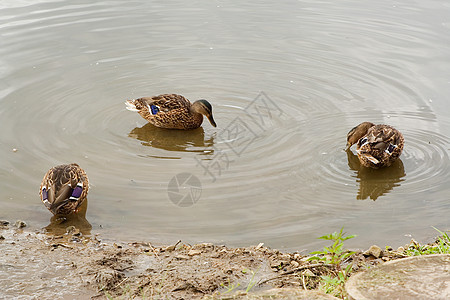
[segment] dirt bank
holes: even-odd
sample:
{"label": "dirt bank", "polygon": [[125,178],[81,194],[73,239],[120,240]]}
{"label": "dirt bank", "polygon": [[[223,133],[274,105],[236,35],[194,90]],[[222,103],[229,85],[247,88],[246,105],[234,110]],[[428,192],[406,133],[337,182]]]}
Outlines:
{"label": "dirt bank", "polygon": [[[258,298],[264,293],[275,295],[289,294],[294,298],[301,298],[304,290],[312,290],[316,289],[321,275],[333,273],[332,269],[319,263],[307,261],[307,258],[297,253],[285,253],[259,245],[242,248],[229,248],[225,246],[206,243],[194,245],[188,245],[181,242],[174,245],[164,246],[153,245],[149,242],[119,243],[105,243],[98,237],[85,237],[75,227],[68,228],[68,233],[58,236],[26,231],[11,224],[0,226],[0,290],[5,298],[27,295],[32,298],[47,299],[61,298],[68,299],[103,299],[107,297],[158,299],[224,298],[229,297],[245,298],[245,292],[250,291],[251,297]],[[350,259],[354,265],[354,270],[402,256],[401,254],[377,253],[372,254],[359,252]],[[304,299],[333,298],[326,295],[320,296],[316,290],[315,295],[305,295]],[[279,287],[286,290],[272,290]]]}

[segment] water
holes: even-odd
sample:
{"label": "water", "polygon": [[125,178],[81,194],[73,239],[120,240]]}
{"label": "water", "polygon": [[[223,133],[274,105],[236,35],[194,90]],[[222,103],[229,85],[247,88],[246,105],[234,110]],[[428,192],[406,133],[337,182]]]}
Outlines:
{"label": "water", "polygon": [[[450,5],[445,1],[313,1],[249,3],[222,1],[161,2],[137,1],[33,1],[4,0],[0,4],[0,116],[2,132],[0,139],[1,219],[25,219],[32,229],[49,228],[56,232],[51,215],[40,202],[38,192],[40,181],[47,170],[56,164],[77,162],[87,171],[91,184],[85,228],[107,239],[140,240],[164,243],[179,240],[192,243],[204,241],[240,246],[264,242],[267,246],[292,250],[314,250],[324,245],[317,237],[344,228],[359,237],[348,241],[349,246],[364,248],[373,244],[399,246],[411,239],[426,240],[438,234],[431,226],[444,230],[449,228],[449,200],[450,82]],[[162,93],[179,93],[192,100],[203,98],[211,101],[218,128],[213,128],[206,120],[200,129],[188,132],[155,129],[137,114],[127,111],[123,102],[128,99]],[[406,145],[400,161],[389,169],[377,171],[360,169],[353,156],[343,152],[347,131],[362,121],[391,124],[404,133]],[[177,192],[175,178],[183,172],[193,180],[192,199],[179,200],[191,190],[185,186]]]}

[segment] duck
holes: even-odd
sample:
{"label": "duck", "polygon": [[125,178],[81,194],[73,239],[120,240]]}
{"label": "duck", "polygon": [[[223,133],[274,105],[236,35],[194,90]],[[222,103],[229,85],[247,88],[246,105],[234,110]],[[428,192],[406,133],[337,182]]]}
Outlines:
{"label": "duck", "polygon": [[377,169],[390,166],[395,161],[398,159],[402,152],[404,147],[404,138],[401,132],[389,125],[382,124],[376,125],[371,122],[363,122],[350,130],[347,135],[347,144],[345,150],[348,151],[352,145],[356,144],[356,151],[360,162],[362,166]]}
{"label": "duck", "polygon": [[53,167],[44,175],[40,188],[40,198],[44,205],[55,215],[69,215],[73,213],[77,213],[80,207],[85,201],[87,197],[89,186],[89,181],[85,171],[76,163],[69,164],[64,164]]}
{"label": "duck", "polygon": [[137,112],[150,123],[155,126],[160,128],[189,130],[199,128],[203,121],[203,116],[206,116],[213,127],[216,127],[212,112],[212,106],[207,100],[203,99],[198,100],[192,103],[182,95],[174,94],[162,94],[157,96],[139,98],[134,100],[127,100],[125,103],[128,110]]}

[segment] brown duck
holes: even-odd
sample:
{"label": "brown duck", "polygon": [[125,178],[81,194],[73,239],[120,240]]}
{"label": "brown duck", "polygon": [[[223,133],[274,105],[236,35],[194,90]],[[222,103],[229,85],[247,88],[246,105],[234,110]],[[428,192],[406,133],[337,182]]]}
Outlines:
{"label": "brown duck", "polygon": [[88,178],[85,172],[78,164],[73,163],[69,164],[59,165],[52,168],[45,174],[40,187],[40,194],[41,200],[48,209],[55,215],[68,215],[77,212],[77,210],[86,199],[89,186]]}
{"label": "brown duck", "polygon": [[150,123],[157,127],[169,129],[182,129],[186,130],[193,129],[200,127],[203,121],[203,114],[207,117],[212,126],[216,127],[216,124],[213,118],[211,105],[207,100],[201,99],[192,103],[183,96],[175,94],[163,94],[157,96],[149,97],[145,97],[133,100],[127,100],[125,103],[129,111],[136,111],[145,119]]}
{"label": "brown duck", "polygon": [[357,154],[360,162],[363,166],[378,169],[378,168],[390,166],[401,155],[404,145],[404,137],[400,132],[391,126],[387,125],[376,125],[370,122],[363,122],[350,130],[347,135],[347,144],[346,151],[355,143],[357,146]]}

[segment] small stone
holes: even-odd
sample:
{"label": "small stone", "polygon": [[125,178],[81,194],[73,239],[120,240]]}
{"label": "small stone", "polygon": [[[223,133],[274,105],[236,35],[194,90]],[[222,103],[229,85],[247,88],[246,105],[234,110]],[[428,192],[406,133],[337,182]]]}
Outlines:
{"label": "small stone", "polygon": [[15,223],[15,227],[16,227],[20,229],[26,227],[27,225],[24,221],[20,220],[17,220]]}
{"label": "small stone", "polygon": [[189,259],[189,256],[185,255],[183,255],[179,254],[181,255],[176,255],[175,258],[181,260],[185,260]]}
{"label": "small stone", "polygon": [[302,275],[310,277],[316,276],[310,269],[306,269],[306,270],[302,272]]}
{"label": "small stone", "polygon": [[181,241],[181,240],[178,241],[174,245],[168,246],[162,249],[162,251],[166,251],[171,252],[169,251],[174,251],[178,245],[179,243],[180,245]]}
{"label": "small stone", "polygon": [[6,220],[0,220],[0,226],[6,226],[10,224],[10,222]]}
{"label": "small stone", "polygon": [[198,250],[190,250],[188,253],[189,256],[193,256],[198,255],[202,253],[202,251]]}
{"label": "small stone", "polygon": [[299,266],[300,264],[296,261],[294,260],[290,262],[290,265],[294,268],[300,267]]}
{"label": "small stone", "polygon": [[66,233],[70,234],[74,232],[76,229],[76,227],[72,225],[73,226],[68,226],[66,229]]}
{"label": "small stone", "polygon": [[17,152],[19,150],[17,148],[13,148],[12,150],[13,152]]}
{"label": "small stone", "polygon": [[382,256],[383,252],[381,248],[376,245],[373,245],[369,248],[368,253],[376,258],[380,258]]}
{"label": "small stone", "polygon": [[5,240],[5,237],[2,235],[0,235],[0,240]]}
{"label": "small stone", "polygon": [[397,248],[397,252],[402,253],[405,251],[405,248],[400,246],[400,247]]}
{"label": "small stone", "polygon": [[286,253],[287,254],[283,254],[278,257],[283,260],[288,261],[291,259],[291,255]]}
{"label": "small stone", "polygon": [[285,261],[275,260],[277,261],[273,261],[270,266],[272,267],[270,268],[274,268],[281,269],[287,265],[289,265],[289,261]]}
{"label": "small stone", "polygon": [[295,260],[298,260],[302,258],[302,257],[299,253],[295,253],[293,257]]}
{"label": "small stone", "polygon": [[168,246],[163,249],[163,251],[167,251],[170,252],[175,250],[176,246],[174,245],[170,245],[172,246]]}

